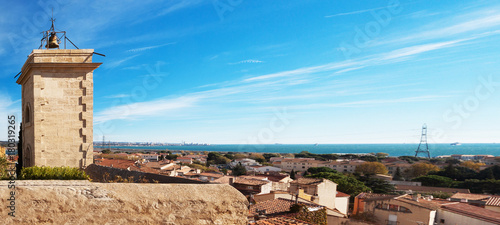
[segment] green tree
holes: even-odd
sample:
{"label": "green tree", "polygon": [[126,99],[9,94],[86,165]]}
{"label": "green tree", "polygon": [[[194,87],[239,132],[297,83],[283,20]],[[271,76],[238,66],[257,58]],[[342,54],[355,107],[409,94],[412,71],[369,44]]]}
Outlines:
{"label": "green tree", "polygon": [[452,178],[442,176],[434,175],[424,175],[426,176],[422,176],[412,179],[412,181],[419,182],[421,182],[423,186],[443,187],[452,187],[454,184],[454,182]]}
{"label": "green tree", "polygon": [[495,179],[499,180],[500,178],[500,167],[499,165],[495,165],[495,166],[490,167],[483,170],[479,172],[478,177],[480,179]]}
{"label": "green tree", "polygon": [[403,176],[402,176],[400,167],[397,167],[395,174],[394,172],[393,180],[399,181],[403,180]]}
{"label": "green tree", "polygon": [[358,178],[361,181],[375,193],[387,194],[395,191],[395,186],[387,181],[385,180],[367,176],[362,176]]}
{"label": "green tree", "polygon": [[292,169],[290,173],[290,178],[294,180],[296,179],[295,173],[296,172]]}
{"label": "green tree", "polygon": [[387,153],[379,152],[378,154],[377,152],[375,156],[378,158],[386,158],[390,155]]}
{"label": "green tree", "polygon": [[429,173],[429,175],[436,175],[450,178],[454,180],[463,181],[467,179],[473,179],[478,178],[478,173],[474,170],[465,167],[455,166],[454,165],[450,163],[442,170],[434,172]]}
{"label": "green tree", "polygon": [[435,172],[439,171],[439,167],[436,166],[429,163],[422,162],[420,163],[416,163],[412,165],[411,166],[410,170],[411,172],[411,176],[413,177],[417,177],[426,175],[431,172]]}
{"label": "green tree", "polygon": [[169,160],[176,160],[179,155],[175,154],[168,154],[170,155],[166,155],[165,158]]}
{"label": "green tree", "polygon": [[245,167],[246,166],[244,166],[240,163],[237,164],[237,165],[232,168],[232,172],[233,176],[236,176],[245,175],[247,171]]}
{"label": "green tree", "polygon": [[279,154],[269,153],[264,153],[263,156],[267,162],[268,161],[269,161],[271,157],[279,157]]}
{"label": "green tree", "polygon": [[383,164],[379,162],[366,162],[356,167],[356,171],[357,173],[361,173],[366,175],[381,174],[387,174],[388,172],[388,171],[384,164]]}
{"label": "green tree", "polygon": [[105,149],[101,151],[103,154],[111,154],[112,152],[112,151],[108,149]]}
{"label": "green tree", "polygon": [[266,160],[262,154],[258,153],[251,153],[249,157],[250,158],[255,160],[260,163],[266,162]]}
{"label": "green tree", "polygon": [[372,155],[362,155],[364,156],[360,156],[359,159],[364,161],[371,162],[377,162],[378,160],[378,158]]}
{"label": "green tree", "polygon": [[0,158],[0,179],[5,179],[9,178],[7,170],[8,164],[7,158],[2,156]]}
{"label": "green tree", "polygon": [[312,167],[307,170],[307,171],[312,174],[314,174],[322,172],[329,172],[336,173],[337,171],[332,169],[328,167]]}
{"label": "green tree", "polygon": [[342,192],[346,193],[354,197],[360,193],[363,192],[367,192],[372,190],[368,187],[362,182],[351,176],[346,176],[342,174],[338,173],[324,172],[320,172],[320,173],[309,175],[306,177],[320,178],[324,178],[334,182],[338,184],[337,189],[338,190]]}

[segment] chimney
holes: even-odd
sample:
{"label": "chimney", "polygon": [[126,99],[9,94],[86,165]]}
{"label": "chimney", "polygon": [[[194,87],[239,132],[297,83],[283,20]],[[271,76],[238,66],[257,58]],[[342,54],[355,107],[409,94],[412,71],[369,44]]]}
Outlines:
{"label": "chimney", "polygon": [[233,185],[234,181],[234,179],[235,178],[231,177],[229,179],[229,184],[232,185]]}
{"label": "chimney", "polygon": [[413,200],[417,202],[418,202],[420,197],[421,197],[421,194],[414,194],[413,196]]}

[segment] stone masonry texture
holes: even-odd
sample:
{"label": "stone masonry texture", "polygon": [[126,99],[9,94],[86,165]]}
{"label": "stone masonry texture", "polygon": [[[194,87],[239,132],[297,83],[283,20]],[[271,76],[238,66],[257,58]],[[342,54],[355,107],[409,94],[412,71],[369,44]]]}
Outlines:
{"label": "stone masonry texture", "polygon": [[93,49],[81,49],[77,50],[34,50],[29,56],[22,69],[22,73],[17,82],[22,85],[23,139],[23,160],[24,166],[57,166],[84,167],[92,163],[93,142],[93,71],[102,63],[92,63]]}
{"label": "stone masonry texture", "polygon": [[10,209],[4,206],[10,205],[8,198],[12,189],[8,189],[8,181],[0,181],[0,196],[5,196],[0,199],[0,224],[187,224],[191,225],[204,224],[247,224],[248,202],[240,192],[226,184],[148,184],[126,183],[93,183],[86,181],[38,180],[16,181],[15,200],[15,217],[8,216]]}

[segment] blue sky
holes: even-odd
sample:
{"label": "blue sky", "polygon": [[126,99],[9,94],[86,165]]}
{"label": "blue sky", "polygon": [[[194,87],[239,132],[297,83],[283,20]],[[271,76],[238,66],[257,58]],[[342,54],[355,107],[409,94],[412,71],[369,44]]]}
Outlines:
{"label": "blue sky", "polygon": [[[104,134],[107,140],[118,141],[191,142],[240,144],[305,143],[414,143],[419,141],[422,124],[427,123],[430,143],[468,142],[483,143],[500,142],[500,56],[500,4],[496,1],[338,1],[252,1],[246,0],[176,1],[72,1],[41,0],[40,4],[34,1],[16,1],[0,9],[0,119],[11,113],[20,116],[21,88],[13,78],[20,70],[31,50],[38,48],[42,32],[50,27],[50,12],[53,7],[57,29],[66,31],[69,38],[80,48],[94,49],[107,57],[94,56],[94,61],[104,64],[94,72],[94,140],[99,141]],[[6,139],[6,118],[0,121],[0,140]]]}

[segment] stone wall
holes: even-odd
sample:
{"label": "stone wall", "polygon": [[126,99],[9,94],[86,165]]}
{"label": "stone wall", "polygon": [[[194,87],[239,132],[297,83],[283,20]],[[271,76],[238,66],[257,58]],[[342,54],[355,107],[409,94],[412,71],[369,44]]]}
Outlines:
{"label": "stone wall", "polygon": [[15,217],[8,216],[10,209],[6,207],[9,203],[10,190],[7,186],[7,181],[0,181],[0,224],[153,224],[247,224],[248,202],[242,194],[227,184],[213,184],[209,185],[197,184],[147,184],[125,183],[91,183],[87,181],[17,181],[15,197]]}
{"label": "stone wall", "polygon": [[22,69],[22,74],[16,82],[22,85],[23,129],[23,146],[24,166],[59,166],[84,167],[92,163],[93,139],[93,72],[101,63],[92,63],[93,49],[82,49],[80,50],[33,50]]}
{"label": "stone wall", "polygon": [[85,170],[85,173],[95,182],[108,182],[118,176],[124,179],[132,178],[134,182],[139,183],[139,182],[150,183],[180,183],[203,184],[210,184],[205,182],[183,178],[166,176],[164,175],[155,174],[136,171],[132,171],[124,170],[116,168],[102,166],[94,164],[90,164]]}

